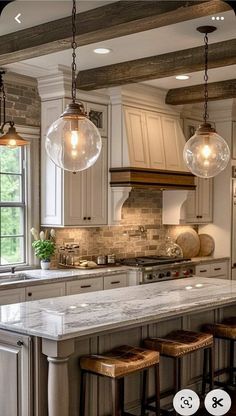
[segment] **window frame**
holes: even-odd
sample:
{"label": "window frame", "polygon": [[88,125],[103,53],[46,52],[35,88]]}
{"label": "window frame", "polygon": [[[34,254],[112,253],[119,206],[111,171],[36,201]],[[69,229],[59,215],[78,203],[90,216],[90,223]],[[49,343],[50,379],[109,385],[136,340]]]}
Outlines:
{"label": "window frame", "polygon": [[[30,126],[16,125],[17,132],[25,139],[29,141],[29,145],[25,146],[22,159],[22,171],[23,177],[22,186],[23,204],[17,203],[6,203],[6,207],[13,206],[24,206],[24,263],[20,263],[5,265],[0,265],[0,272],[9,271],[10,268],[17,267],[17,270],[26,270],[39,265],[38,261],[35,257],[32,248],[32,240],[30,230],[32,227],[39,228],[39,208],[40,186],[39,178],[40,146],[40,128]],[[0,204],[3,206],[4,202]]]}

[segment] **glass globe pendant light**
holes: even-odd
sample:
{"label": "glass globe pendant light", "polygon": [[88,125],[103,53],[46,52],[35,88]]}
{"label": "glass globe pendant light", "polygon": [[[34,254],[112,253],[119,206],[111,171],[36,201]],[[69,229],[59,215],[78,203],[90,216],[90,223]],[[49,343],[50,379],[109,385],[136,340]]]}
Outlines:
{"label": "glass globe pendant light", "polygon": [[[14,125],[14,121],[6,121],[6,97],[2,75],[4,75],[6,71],[0,71],[0,135],[1,133],[0,140],[0,146],[5,146],[11,148],[15,148],[19,146],[24,146],[29,144],[29,141],[28,141],[24,139],[17,133],[15,128]],[[7,124],[10,126],[7,132],[5,134],[4,129]]]}
{"label": "glass globe pendant light", "polygon": [[45,145],[47,153],[53,163],[64,170],[70,171],[74,173],[87,169],[95,163],[100,154],[102,146],[101,136],[97,128],[88,118],[82,103],[76,101],[76,50],[77,46],[75,38],[76,34],[76,0],[73,0],[72,17],[72,100],[58,120],[55,121],[49,128],[46,134],[46,138]]}
{"label": "glass globe pendant light", "polygon": [[185,144],[183,152],[183,158],[189,170],[195,175],[199,177],[206,178],[214,177],[226,168],[230,157],[230,151],[226,142],[215,130],[208,121],[208,46],[208,34],[213,32],[217,29],[212,26],[202,26],[196,29],[201,33],[204,33],[205,52],[204,97],[204,121],[198,128],[193,136]]}

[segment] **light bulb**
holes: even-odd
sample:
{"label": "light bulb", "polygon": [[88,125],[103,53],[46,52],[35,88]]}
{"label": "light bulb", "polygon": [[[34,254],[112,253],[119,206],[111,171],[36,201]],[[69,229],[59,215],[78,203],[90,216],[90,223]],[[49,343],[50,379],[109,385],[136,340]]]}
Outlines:
{"label": "light bulb", "polygon": [[206,124],[201,126],[191,138],[186,142],[183,153],[184,160],[189,170],[195,175],[199,177],[206,178],[214,177],[226,168],[230,157],[230,153],[229,148],[227,144],[224,139],[220,136],[212,129],[210,125]]}
{"label": "light bulb", "polygon": [[17,147],[17,144],[15,139],[9,139],[9,141],[7,145],[8,148],[13,148]]}
{"label": "light bulb", "polygon": [[45,145],[48,155],[55,164],[62,169],[74,172],[82,171],[92,166],[96,161],[100,155],[102,144],[100,134],[95,125],[84,115],[76,112],[71,115],[69,112],[71,107],[68,108],[62,116],[51,125],[47,131]]}

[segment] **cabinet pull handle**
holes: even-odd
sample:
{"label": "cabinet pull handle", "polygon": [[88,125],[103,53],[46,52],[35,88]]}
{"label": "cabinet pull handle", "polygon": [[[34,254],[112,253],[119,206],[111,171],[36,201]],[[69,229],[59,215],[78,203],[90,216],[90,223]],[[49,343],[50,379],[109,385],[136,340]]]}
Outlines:
{"label": "cabinet pull handle", "polygon": [[205,269],[201,270],[199,270],[200,273],[207,272],[207,270]]}
{"label": "cabinet pull handle", "polygon": [[215,271],[217,271],[221,270],[221,267],[217,267],[219,268],[214,268]]}
{"label": "cabinet pull handle", "polygon": [[20,340],[17,341],[17,346],[21,347],[22,346],[24,345],[24,342]]}
{"label": "cabinet pull handle", "polygon": [[109,283],[113,284],[119,284],[121,282],[119,281],[113,281]]}
{"label": "cabinet pull handle", "polygon": [[30,292],[29,291],[28,296],[32,296],[32,293]]}
{"label": "cabinet pull handle", "polygon": [[81,288],[90,288],[92,286],[90,285],[82,285]]}

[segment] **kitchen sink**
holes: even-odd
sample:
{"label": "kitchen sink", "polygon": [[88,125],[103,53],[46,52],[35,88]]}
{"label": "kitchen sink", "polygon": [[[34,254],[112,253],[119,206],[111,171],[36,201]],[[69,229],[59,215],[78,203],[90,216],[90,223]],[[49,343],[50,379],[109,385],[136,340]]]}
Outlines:
{"label": "kitchen sink", "polygon": [[7,283],[11,283],[24,281],[31,280],[34,278],[22,273],[18,273],[20,274],[12,274],[0,276],[0,285]]}

